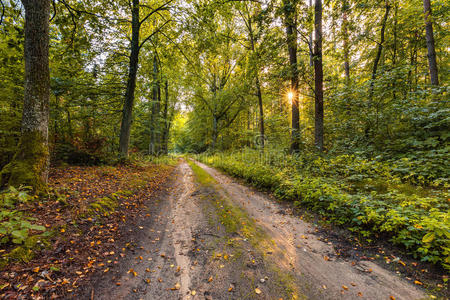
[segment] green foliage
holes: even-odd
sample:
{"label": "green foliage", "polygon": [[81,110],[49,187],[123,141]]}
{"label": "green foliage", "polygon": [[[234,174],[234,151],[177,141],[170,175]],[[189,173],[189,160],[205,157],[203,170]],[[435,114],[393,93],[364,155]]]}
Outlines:
{"label": "green foliage", "polygon": [[258,151],[247,150],[237,154],[198,155],[198,159],[221,169],[234,176],[243,178],[255,186],[271,190],[279,198],[292,201],[297,205],[307,208],[325,217],[333,223],[346,226],[351,230],[373,240],[381,234],[388,234],[394,243],[402,245],[414,256],[449,268],[450,246],[450,206],[448,202],[448,184],[440,181],[427,181],[435,187],[415,185],[416,181],[399,171],[396,165],[372,159],[366,159],[354,155],[322,156],[312,153],[305,152],[297,156],[292,156],[276,152],[267,152],[263,154]]}
{"label": "green foliage", "polygon": [[32,255],[32,249],[39,244],[43,244],[41,233],[45,231],[45,227],[35,224],[36,219],[26,215],[20,210],[21,206],[32,200],[32,196],[27,193],[28,189],[24,188],[16,189],[13,187],[9,187],[9,189],[0,193],[0,246],[8,246],[17,245],[10,253],[6,253],[2,259],[16,259],[28,261]]}

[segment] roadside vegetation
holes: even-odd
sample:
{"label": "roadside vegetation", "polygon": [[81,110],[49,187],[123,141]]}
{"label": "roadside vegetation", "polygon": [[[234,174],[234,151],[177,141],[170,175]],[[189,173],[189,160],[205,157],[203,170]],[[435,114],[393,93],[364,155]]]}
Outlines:
{"label": "roadside vegetation", "polygon": [[[281,199],[293,201],[295,205],[307,208],[319,214],[329,221],[339,225],[344,225],[350,230],[364,237],[369,241],[388,237],[393,243],[401,245],[413,256],[422,260],[442,265],[445,269],[450,269],[450,250],[449,201],[448,184],[440,178],[445,174],[412,176],[414,166],[406,159],[399,160],[397,163],[364,158],[353,155],[326,156],[307,152],[294,156],[272,151],[262,152],[248,149],[241,152],[206,155],[197,155],[198,160],[220,169],[233,176],[242,178],[254,186],[271,191]],[[413,169],[405,172],[407,168]]]}

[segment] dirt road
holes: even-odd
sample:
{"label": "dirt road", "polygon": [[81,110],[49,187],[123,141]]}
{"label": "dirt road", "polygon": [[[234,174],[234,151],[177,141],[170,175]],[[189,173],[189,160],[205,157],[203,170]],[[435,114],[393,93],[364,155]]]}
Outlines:
{"label": "dirt road", "polygon": [[324,241],[316,233],[314,225],[307,223],[292,215],[284,208],[265,195],[242,185],[213,169],[200,163],[191,163],[192,168],[184,161],[177,167],[176,175],[167,191],[161,197],[157,206],[149,208],[149,214],[153,217],[136,225],[140,230],[138,235],[133,235],[130,249],[124,249],[123,258],[113,269],[85,290],[85,296],[94,299],[427,299],[426,294],[405,280],[369,261],[360,261],[356,264],[339,257],[331,243]]}

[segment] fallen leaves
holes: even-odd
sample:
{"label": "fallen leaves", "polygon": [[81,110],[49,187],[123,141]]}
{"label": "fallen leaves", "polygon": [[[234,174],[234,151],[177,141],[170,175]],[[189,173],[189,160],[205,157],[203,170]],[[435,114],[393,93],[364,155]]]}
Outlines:
{"label": "fallen leaves", "polygon": [[177,282],[174,286],[174,287],[171,288],[171,290],[179,290],[181,287],[180,283]]}

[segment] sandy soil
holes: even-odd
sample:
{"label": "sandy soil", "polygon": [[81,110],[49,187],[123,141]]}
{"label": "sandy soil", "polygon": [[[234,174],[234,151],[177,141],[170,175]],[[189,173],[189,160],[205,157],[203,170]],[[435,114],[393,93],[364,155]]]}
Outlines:
{"label": "sandy soil", "polygon": [[[354,265],[336,255],[333,245],[323,241],[316,235],[314,226],[295,217],[266,195],[244,186],[213,169],[200,163],[196,163],[218,181],[218,186],[206,187],[198,184],[188,164],[184,161],[177,167],[176,174],[167,190],[159,196],[159,206],[149,207],[152,217],[136,226],[140,229],[137,234],[129,232],[133,246],[115,268],[94,282],[79,299],[288,299],[293,295],[285,286],[288,277],[298,289],[297,297],[308,299],[394,299],[426,299],[424,292],[394,274],[369,261],[361,261]],[[213,202],[225,198],[247,213],[266,234],[273,247],[266,253],[235,232],[227,232],[220,223]]]}

